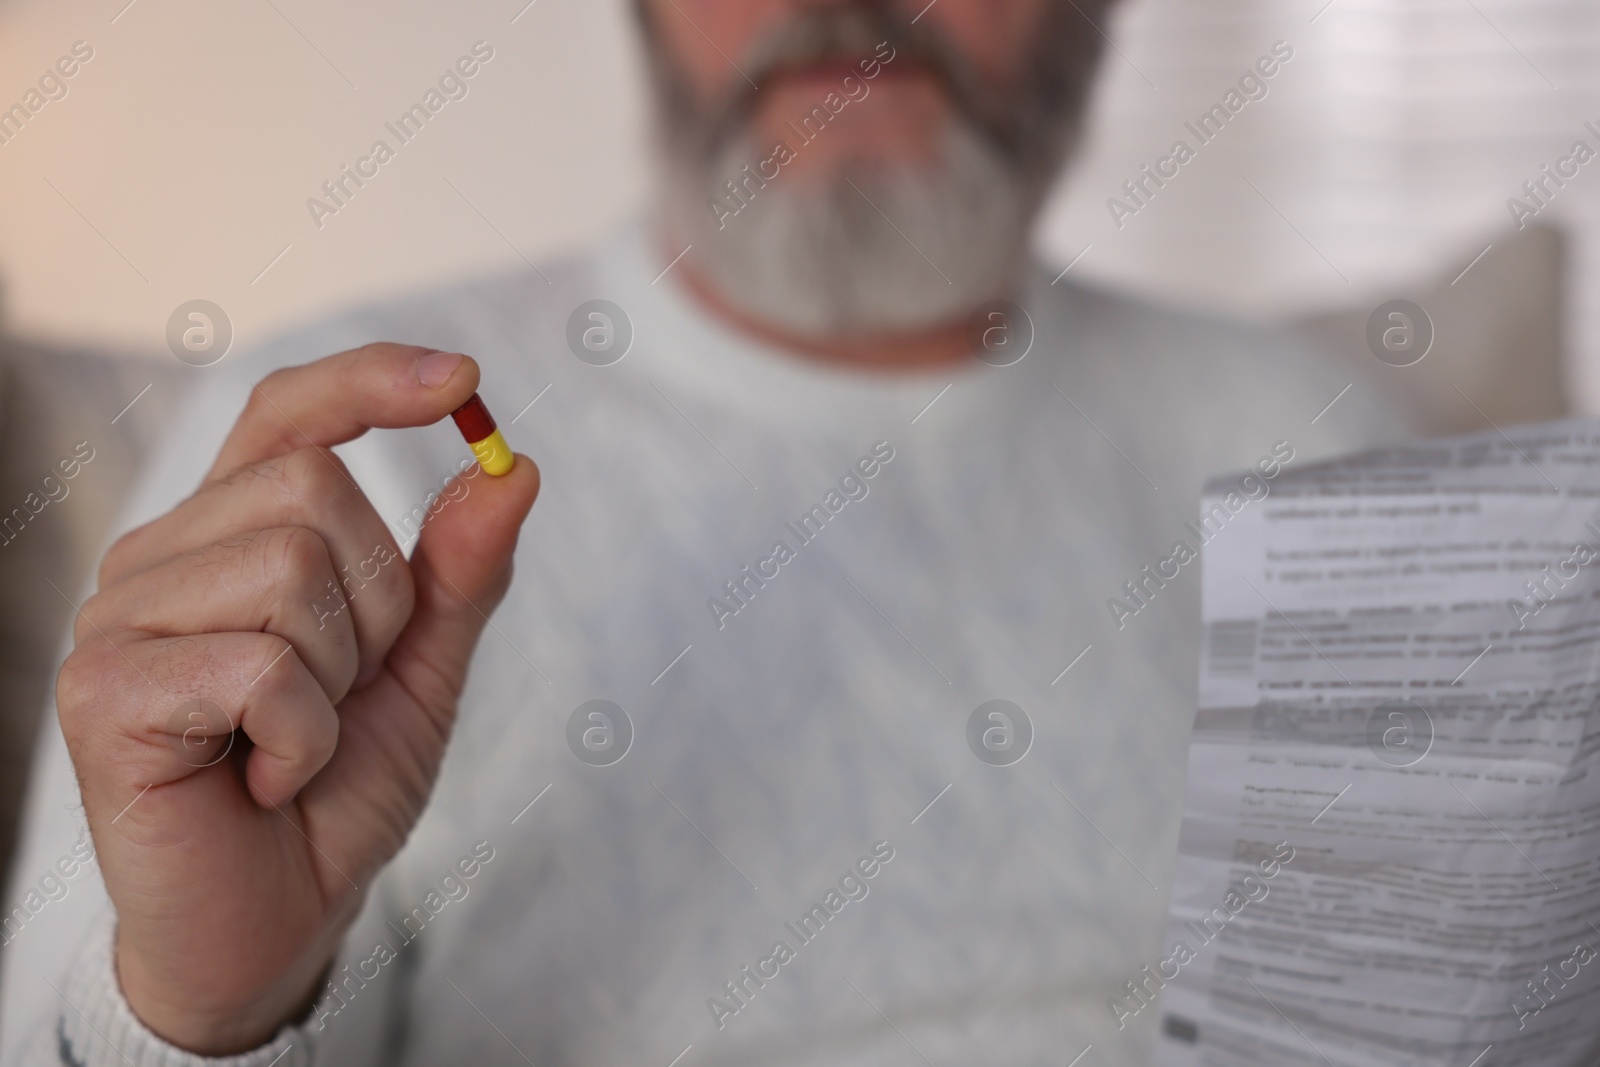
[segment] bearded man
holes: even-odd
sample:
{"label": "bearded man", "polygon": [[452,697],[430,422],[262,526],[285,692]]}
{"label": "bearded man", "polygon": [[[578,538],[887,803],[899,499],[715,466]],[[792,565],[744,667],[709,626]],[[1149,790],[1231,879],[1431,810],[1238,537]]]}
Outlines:
{"label": "bearded man", "polygon": [[[1155,990],[1198,664],[1198,569],[1178,550],[1208,472],[1291,464],[1389,432],[1378,412],[1342,381],[1273,337],[1093,289],[1030,261],[1029,230],[1080,136],[1110,0],[640,0],[662,174],[648,217],[580,259],[393,299],[219,365],[153,467],[83,609],[57,691],[61,726],[39,753],[22,878],[73,849],[82,810],[99,870],[31,917],[7,956],[4,1029],[34,1065],[518,1064],[1008,1064],[1138,1064],[1148,1055],[1158,1013],[1114,1019],[1107,1000]],[[522,454],[505,478],[481,474],[443,418],[477,391],[489,402]]]}

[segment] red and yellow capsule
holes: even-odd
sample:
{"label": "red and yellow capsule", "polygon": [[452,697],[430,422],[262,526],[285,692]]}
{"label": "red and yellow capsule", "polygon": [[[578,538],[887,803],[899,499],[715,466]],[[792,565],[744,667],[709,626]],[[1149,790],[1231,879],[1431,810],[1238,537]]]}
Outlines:
{"label": "red and yellow capsule", "polygon": [[514,464],[514,455],[480,397],[475,393],[466,403],[452,413],[452,418],[473,452],[483,470],[491,476],[503,476],[511,470]]}

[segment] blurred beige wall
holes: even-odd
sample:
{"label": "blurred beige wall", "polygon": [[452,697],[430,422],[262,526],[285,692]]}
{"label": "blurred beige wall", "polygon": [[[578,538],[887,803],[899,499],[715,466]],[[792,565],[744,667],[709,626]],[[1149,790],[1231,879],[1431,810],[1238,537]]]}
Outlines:
{"label": "blurred beige wall", "polygon": [[[204,297],[226,308],[243,344],[302,315],[438,278],[539,258],[580,243],[628,214],[645,188],[638,79],[621,2],[539,0],[512,22],[524,2],[359,2],[148,0],[75,3],[17,0],[0,4],[0,106],[8,106],[80,38],[95,49],[61,100],[49,102],[0,153],[0,275],[8,324],[26,333],[87,338],[160,351],[167,314],[184,301]],[[495,50],[461,100],[451,102],[336,216],[314,227],[305,202],[345,164],[354,164],[396,118],[480,39]]]}

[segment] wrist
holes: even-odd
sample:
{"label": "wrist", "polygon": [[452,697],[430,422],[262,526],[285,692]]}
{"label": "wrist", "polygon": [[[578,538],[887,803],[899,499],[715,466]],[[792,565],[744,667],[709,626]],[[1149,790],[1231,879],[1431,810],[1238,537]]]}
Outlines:
{"label": "wrist", "polygon": [[109,910],[90,920],[85,942],[64,972],[49,980],[60,995],[59,1011],[37,1031],[29,1063],[89,1064],[103,1066],[130,1064],[199,1067],[203,1062],[223,1067],[315,1067],[321,1037],[313,1027],[283,1027],[273,1038],[243,1054],[223,1059],[204,1059],[172,1044],[151,1030],[131,1008],[118,980],[115,945],[117,920]]}
{"label": "wrist", "polygon": [[124,1000],[138,1021],[164,1042],[197,1055],[212,1057],[239,1055],[269,1043],[283,1027],[304,1019],[310,1011],[321,979],[332,956],[297,968],[258,992],[239,989],[235,981],[198,973],[189,981],[174,981],[169,966],[155,965],[136,949],[119,925],[114,938],[112,968]]}

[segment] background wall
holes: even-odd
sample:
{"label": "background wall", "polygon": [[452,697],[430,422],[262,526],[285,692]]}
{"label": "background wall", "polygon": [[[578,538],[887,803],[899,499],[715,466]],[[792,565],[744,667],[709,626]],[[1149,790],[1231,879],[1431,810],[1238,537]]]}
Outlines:
{"label": "background wall", "polygon": [[[0,106],[9,105],[80,38],[95,49],[63,99],[50,102],[0,153],[0,262],[6,324],[27,334],[162,353],[165,319],[179,303],[202,296],[226,308],[244,345],[292,320],[367,296],[483,268],[517,267],[588,240],[636,210],[649,186],[641,83],[624,0],[388,0],[240,0],[226,5],[195,0],[12,0],[0,4]],[[1048,212],[1040,253],[1073,271],[1217,311],[1267,317],[1374,306],[1430,274],[1450,277],[1515,232],[1506,200],[1583,137],[1599,150],[1600,104],[1600,4],[1573,0],[1127,0],[1107,30],[1114,41],[1087,150]],[[1600,412],[1600,255],[1600,161],[1582,169],[1538,216],[1569,230],[1569,380],[1577,407]],[[336,216],[315,227],[305,203],[480,38],[496,50],[464,100],[452,103]],[[1296,51],[1269,87],[1135,216],[1116,226],[1105,202],[1177,138],[1279,39]]]}

